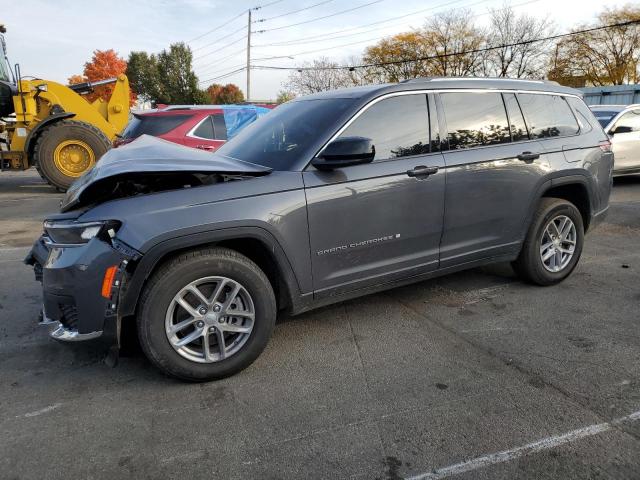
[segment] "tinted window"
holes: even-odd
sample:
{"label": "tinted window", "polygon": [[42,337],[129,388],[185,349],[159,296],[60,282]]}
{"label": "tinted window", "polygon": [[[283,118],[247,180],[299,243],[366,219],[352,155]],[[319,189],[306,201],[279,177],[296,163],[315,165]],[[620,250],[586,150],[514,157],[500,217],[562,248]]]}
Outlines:
{"label": "tinted window", "polygon": [[631,129],[631,131],[640,131],[640,110],[632,110],[626,113],[625,113],[616,121],[615,126],[616,129],[620,127],[626,127]]}
{"label": "tinted window", "polygon": [[135,138],[141,135],[145,134],[153,136],[157,136],[162,135],[174,129],[191,117],[191,115],[173,115],[169,116],[165,115],[160,116],[154,115],[134,115],[122,134],[122,138]]}
{"label": "tinted window", "polygon": [[527,130],[522,113],[516,99],[514,94],[508,93],[503,95],[504,100],[508,115],[511,131],[512,141],[519,141],[528,140],[529,138]]}
{"label": "tinted window", "polygon": [[528,125],[532,138],[541,138],[574,135],[578,133],[579,127],[577,122],[569,106],[563,97],[556,95],[532,94],[518,94],[518,99]]}
{"label": "tinted window", "polygon": [[212,116],[214,127],[214,132],[216,140],[227,140],[227,132],[226,125],[223,114],[214,114]]}
{"label": "tinted window", "polygon": [[309,159],[316,153],[315,148],[321,148],[317,143],[319,137],[335,131],[340,126],[338,121],[352,105],[353,100],[346,98],[334,98],[330,99],[319,99],[291,101],[279,106],[242,130],[234,137],[217,150],[218,153],[242,160],[270,167],[279,170],[287,170],[296,160]]}
{"label": "tinted window", "polygon": [[339,137],[358,136],[372,139],[376,152],[374,161],[429,153],[429,136],[428,113],[426,95],[420,94],[418,95],[403,95],[387,98],[374,104],[366,110],[342,133]]}
{"label": "tinted window", "polygon": [[203,120],[193,132],[192,135],[200,138],[212,140],[215,138],[212,120],[210,115]]}
{"label": "tinted window", "polygon": [[591,131],[596,123],[595,119],[592,112],[582,100],[576,97],[566,97],[567,101],[573,109],[576,114],[577,119],[581,130],[585,133]]}
{"label": "tinted window", "polygon": [[511,142],[511,137],[505,109],[501,94],[497,93],[443,93],[441,96],[447,125],[449,146],[450,149],[460,149]]}

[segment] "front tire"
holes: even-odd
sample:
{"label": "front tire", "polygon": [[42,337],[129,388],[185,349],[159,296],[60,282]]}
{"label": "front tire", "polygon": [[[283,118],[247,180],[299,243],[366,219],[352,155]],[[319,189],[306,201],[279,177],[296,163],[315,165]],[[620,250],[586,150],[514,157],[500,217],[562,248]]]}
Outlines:
{"label": "front tire", "polygon": [[276,317],[276,302],[272,286],[263,271],[251,260],[235,251],[224,248],[213,248],[194,251],[180,255],[162,266],[151,278],[142,295],[137,324],[139,338],[144,353],[155,366],[168,375],[187,381],[207,381],[232,375],[249,366],[265,348],[274,328]]}
{"label": "front tire", "polygon": [[531,225],[519,256],[512,264],[516,272],[522,279],[538,285],[545,286],[556,284],[568,277],[576,267],[582,252],[584,240],[584,231],[583,220],[580,212],[575,205],[565,200],[556,198],[542,198]]}
{"label": "front tire", "polygon": [[94,126],[86,123],[72,120],[62,120],[44,128],[38,136],[33,153],[33,161],[41,177],[51,185],[62,191],[66,191],[73,181],[91,169],[104,153],[110,149],[111,143],[106,135],[100,130]]}

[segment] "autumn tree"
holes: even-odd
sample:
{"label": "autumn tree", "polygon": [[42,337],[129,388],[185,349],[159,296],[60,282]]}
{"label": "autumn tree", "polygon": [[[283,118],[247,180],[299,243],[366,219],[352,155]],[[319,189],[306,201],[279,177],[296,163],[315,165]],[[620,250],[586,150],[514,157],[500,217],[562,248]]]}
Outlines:
{"label": "autumn tree", "polygon": [[296,93],[289,90],[280,90],[278,94],[276,99],[276,103],[279,105],[280,104],[285,103],[296,98]]}
{"label": "autumn tree", "polygon": [[[558,43],[553,57],[549,78],[565,83],[577,78],[583,78],[585,83],[597,86],[614,84],[618,85],[637,82],[639,77],[638,66],[640,59],[640,24],[627,24],[574,35],[567,37]],[[605,8],[597,17],[597,21],[593,24],[577,26],[576,31],[640,20],[640,6],[628,5],[620,8]]]}
{"label": "autumn tree", "polygon": [[413,31],[399,34],[382,40],[366,49],[362,60],[364,64],[375,64],[374,66],[366,68],[365,73],[367,79],[372,82],[397,82],[407,79],[431,75],[430,65],[426,62],[419,59],[430,55],[434,52],[429,51],[421,31]]}
{"label": "autumn tree", "polygon": [[[87,81],[93,82],[116,77],[121,74],[125,73],[127,66],[127,62],[119,56],[112,48],[108,50],[95,50],[90,61],[85,63],[84,67],[83,76],[75,75],[69,78],[69,84]],[[108,101],[112,93],[114,88],[113,84],[94,87],[93,91],[85,95],[87,100],[91,102],[99,98]],[[135,103],[136,97],[132,90],[130,100],[131,104]]]}
{"label": "autumn tree", "polygon": [[206,92],[211,103],[220,105],[229,104],[236,104],[244,102],[244,95],[238,86],[234,84],[221,85],[219,84],[212,84],[207,88]]}
{"label": "autumn tree", "polygon": [[554,23],[547,17],[539,19],[525,14],[518,16],[510,6],[499,9],[492,9],[487,42],[490,47],[501,46],[500,48],[490,50],[486,53],[485,62],[485,74],[491,76],[517,78],[543,78],[548,64],[553,45],[551,41],[531,41],[552,36],[554,31]]}

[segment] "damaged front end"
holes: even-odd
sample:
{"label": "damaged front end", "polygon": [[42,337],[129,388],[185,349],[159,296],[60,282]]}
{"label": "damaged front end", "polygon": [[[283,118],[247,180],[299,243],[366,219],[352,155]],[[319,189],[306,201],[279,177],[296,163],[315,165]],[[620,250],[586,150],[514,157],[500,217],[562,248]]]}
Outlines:
{"label": "damaged front end", "polygon": [[[129,231],[136,229],[136,222],[130,222],[126,199],[160,192],[177,191],[246,178],[266,175],[272,172],[269,168],[181,146],[152,137],[142,136],[129,144],[106,153],[92,170],[74,182],[61,203],[61,213],[50,216],[44,221],[44,233],[35,243],[25,262],[33,266],[37,281],[42,281],[43,295],[43,307],[41,324],[53,326],[51,337],[64,341],[79,341],[99,338],[104,340],[112,347],[119,348],[121,319],[117,310],[127,282],[142,254],[118,237],[118,231],[126,225]],[[117,199],[116,207],[107,210],[106,218],[95,214],[97,206]]]}
{"label": "damaged front end", "polygon": [[41,325],[51,326],[50,336],[57,340],[73,342],[102,338],[108,348],[119,343],[118,301],[126,279],[126,272],[129,262],[137,260],[140,255],[136,250],[124,244],[115,238],[119,223],[115,221],[93,222],[80,222],[62,217],[58,218],[53,217],[45,221],[43,234],[35,243],[24,263],[33,265],[36,278],[43,283],[43,304]]}

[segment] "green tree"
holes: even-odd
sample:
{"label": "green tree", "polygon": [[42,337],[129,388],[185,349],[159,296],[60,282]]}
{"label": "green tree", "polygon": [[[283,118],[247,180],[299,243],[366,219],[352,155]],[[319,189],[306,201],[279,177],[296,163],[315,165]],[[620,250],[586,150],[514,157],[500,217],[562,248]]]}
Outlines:
{"label": "green tree", "polygon": [[156,55],[147,53],[143,51],[132,51],[129,56],[126,73],[133,91],[144,101],[152,101],[158,98],[160,93],[158,60]]}
{"label": "green tree", "polygon": [[158,78],[159,90],[156,101],[160,103],[171,104],[188,104],[201,103],[204,99],[198,86],[198,79],[192,68],[193,55],[191,49],[183,42],[170,45],[169,50],[163,50],[158,56]]}

